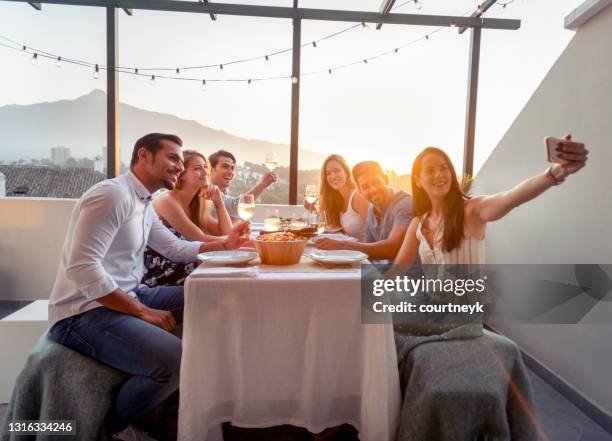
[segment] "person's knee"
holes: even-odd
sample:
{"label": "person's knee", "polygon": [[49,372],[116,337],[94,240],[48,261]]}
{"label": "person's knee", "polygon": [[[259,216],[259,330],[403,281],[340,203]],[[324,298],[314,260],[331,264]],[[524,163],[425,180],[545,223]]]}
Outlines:
{"label": "person's knee", "polygon": [[160,383],[172,383],[178,385],[179,381],[181,357],[182,353],[181,342],[177,338],[173,345],[167,345],[160,351],[157,365],[152,374],[153,379]]}

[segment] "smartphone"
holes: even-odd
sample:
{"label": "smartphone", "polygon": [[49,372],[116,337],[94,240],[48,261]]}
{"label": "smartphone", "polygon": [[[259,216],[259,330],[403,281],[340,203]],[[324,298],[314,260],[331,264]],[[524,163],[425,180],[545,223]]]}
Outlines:
{"label": "smartphone", "polygon": [[560,152],[557,151],[557,148],[560,143],[566,144],[579,145],[583,145],[585,144],[576,142],[572,141],[569,141],[562,138],[552,137],[546,137],[544,140],[548,162],[555,163],[565,164],[570,162],[559,157]]}

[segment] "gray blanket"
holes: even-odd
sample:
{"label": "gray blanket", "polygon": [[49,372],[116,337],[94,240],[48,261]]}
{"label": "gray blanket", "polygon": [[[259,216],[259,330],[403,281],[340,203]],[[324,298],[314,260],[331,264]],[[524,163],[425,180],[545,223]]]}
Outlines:
{"label": "gray blanket", "polygon": [[[82,355],[47,338],[46,333],[39,340],[31,352],[24,368],[18,378],[4,420],[0,426],[0,440],[5,441],[31,440],[60,441],[75,439],[86,441],[108,440],[104,427],[104,419],[118,388],[127,379],[128,375]],[[59,420],[76,420],[76,437],[59,436],[50,432],[34,436],[16,435],[8,431],[8,423],[16,420],[36,420],[40,421]]]}
{"label": "gray blanket", "polygon": [[485,330],[481,337],[443,341],[432,336],[422,339],[418,345],[408,345],[412,348],[400,361],[400,378],[403,396],[400,424],[397,441],[472,441],[483,435],[485,440],[506,441],[534,441],[538,439],[528,378],[519,350],[512,340]]}

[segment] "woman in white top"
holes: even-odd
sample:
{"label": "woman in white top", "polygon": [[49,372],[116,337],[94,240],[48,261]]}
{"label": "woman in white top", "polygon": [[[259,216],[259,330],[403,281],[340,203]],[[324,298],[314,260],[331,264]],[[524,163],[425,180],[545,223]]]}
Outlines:
{"label": "woman in white top", "polygon": [[[341,228],[348,235],[356,238],[360,241],[364,241],[365,231],[365,221],[369,204],[357,190],[351,179],[350,169],[346,161],[339,154],[332,154],[326,158],[321,168],[319,201],[321,210],[325,212],[328,228]],[[315,207],[305,204],[306,208],[311,210]]]}
{"label": "woman in white top", "polygon": [[581,169],[586,163],[588,152],[583,144],[571,143],[571,136],[567,135],[564,142],[558,144],[559,157],[566,163],[554,163],[545,171],[522,182],[511,190],[487,196],[468,197],[461,189],[454,168],[447,154],[438,148],[428,147],[419,154],[413,163],[412,180],[414,211],[414,218],[407,231],[402,245],[394,262],[396,264],[411,264],[418,255],[424,264],[484,264],[484,243],[486,224],[502,218],[514,208],[537,197],[552,186],[560,184],[570,175]]}

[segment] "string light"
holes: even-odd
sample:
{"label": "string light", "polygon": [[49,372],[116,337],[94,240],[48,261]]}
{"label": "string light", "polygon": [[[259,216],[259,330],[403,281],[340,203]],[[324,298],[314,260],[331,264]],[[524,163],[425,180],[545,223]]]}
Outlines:
{"label": "string light", "polygon": [[100,76],[99,71],[99,67],[97,63],[95,66],[95,69],[93,77],[95,79],[99,79]]}
{"label": "string light", "polygon": [[21,54],[22,56],[26,56],[27,54],[27,47],[24,45],[23,45],[21,50]]}
{"label": "string light", "polygon": [[201,85],[201,87],[200,87],[202,91],[206,91],[206,81],[207,80],[203,79]]}
{"label": "string light", "polygon": [[[32,53],[31,64],[37,64],[39,56],[56,60],[56,66],[60,67],[62,61],[84,67],[95,67],[94,77],[99,79],[99,71],[100,65],[81,60],[69,59],[65,60],[58,56],[44,51],[27,47],[0,35],[0,39],[7,40],[16,46],[10,46],[0,42],[0,46],[15,50],[21,50],[22,54]],[[372,56],[344,64],[330,67],[322,70],[302,73],[301,76],[308,76],[327,72],[330,76],[333,70],[341,69],[353,66],[360,63],[366,64],[370,61],[389,54],[398,53],[400,49],[414,44],[422,40],[429,40],[432,35],[444,29],[444,27],[440,27],[435,30],[403,45],[377,54]],[[144,68],[140,70],[151,70],[155,71],[168,70],[175,70],[177,77],[153,74],[150,77],[150,84],[154,86],[158,78],[192,81],[201,81],[197,78],[179,77],[182,69],[189,69],[218,66],[222,78],[225,73],[224,67],[228,64],[232,64],[262,58],[269,62],[270,57],[287,51],[287,50],[267,54],[263,56],[208,66],[177,68],[170,69],[164,68]],[[280,75],[255,78],[242,78],[215,80],[213,81],[234,82],[245,82],[250,85],[253,81],[275,80],[290,78],[293,85],[299,82],[296,76]],[[310,44],[317,48],[317,41],[331,38],[356,27],[369,27],[364,21],[350,27],[320,39],[300,45],[303,47]],[[138,68],[133,68],[116,67],[114,72],[123,73],[132,73],[134,78],[141,76]],[[503,8],[516,0],[508,0],[504,3],[495,3]],[[419,0],[409,0],[396,7],[402,6],[410,1],[420,6]],[[450,26],[457,27],[457,23],[451,23]],[[205,88],[205,80],[202,80],[202,87]],[[481,11],[480,5],[477,11]],[[464,16],[471,11],[467,11]]]}

